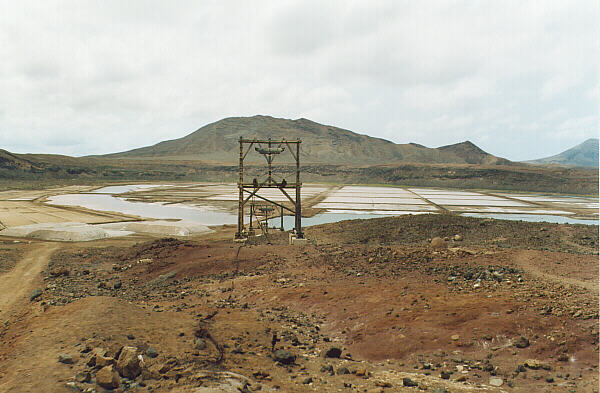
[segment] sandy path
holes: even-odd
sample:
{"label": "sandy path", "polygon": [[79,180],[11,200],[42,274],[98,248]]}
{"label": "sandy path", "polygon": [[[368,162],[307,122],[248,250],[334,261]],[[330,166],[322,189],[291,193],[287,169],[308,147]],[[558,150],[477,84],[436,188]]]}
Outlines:
{"label": "sandy path", "polygon": [[58,243],[33,243],[23,257],[11,271],[0,276],[0,316],[6,314],[12,307],[16,303],[26,298],[33,288],[34,283],[40,273],[46,266],[49,261],[52,254],[62,246]]}
{"label": "sandy path", "polygon": [[523,268],[528,273],[539,279],[547,280],[562,284],[567,284],[581,287],[593,292],[598,296],[599,290],[599,283],[598,279],[593,282],[585,281],[574,278],[551,274],[543,271],[531,261],[531,254],[527,251],[522,251],[517,254],[514,261]]}

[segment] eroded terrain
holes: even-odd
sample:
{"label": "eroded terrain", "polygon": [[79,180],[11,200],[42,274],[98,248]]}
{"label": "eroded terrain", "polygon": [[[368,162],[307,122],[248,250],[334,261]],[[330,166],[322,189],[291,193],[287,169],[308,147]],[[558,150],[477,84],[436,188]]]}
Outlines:
{"label": "eroded terrain", "polygon": [[[3,257],[21,258],[0,273],[0,285],[17,282],[11,271],[40,269],[41,273],[19,281],[19,296],[2,291],[3,306],[0,310],[0,391],[17,392],[105,391],[103,386],[116,386],[112,391],[197,392],[223,391],[412,392],[424,390],[432,392],[590,392],[598,390],[598,226],[566,225],[477,219],[440,214],[348,221],[308,228],[306,233],[311,242],[305,246],[287,246],[287,234],[273,233],[242,246],[231,242],[231,227],[193,240],[163,239],[114,239],[83,243],[4,243]],[[446,238],[445,246],[431,247],[432,237]]]}

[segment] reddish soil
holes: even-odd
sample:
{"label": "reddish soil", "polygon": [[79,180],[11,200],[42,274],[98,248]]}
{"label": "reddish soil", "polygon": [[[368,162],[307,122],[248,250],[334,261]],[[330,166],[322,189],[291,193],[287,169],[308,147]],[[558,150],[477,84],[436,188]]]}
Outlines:
{"label": "reddish soil", "polygon": [[[52,256],[37,285],[44,291],[41,297],[12,309],[0,329],[0,392],[103,390],[91,382],[75,382],[77,372],[90,372],[93,378],[97,370],[87,365],[91,348],[102,347],[115,357],[124,345],[137,347],[144,358],[145,372],[133,382],[122,378],[119,391],[152,392],[254,391],[317,392],[359,391],[412,392],[420,388],[403,386],[406,377],[433,392],[590,392],[598,390],[598,227],[501,222],[453,217],[416,216],[408,219],[361,220],[314,227],[306,231],[311,243],[303,247],[284,244],[286,234],[255,240],[245,246],[218,239],[189,241],[166,239],[137,243],[113,241],[66,245]],[[276,363],[272,350],[274,336],[276,349],[288,349],[296,358],[292,365]],[[449,249],[432,249],[427,242],[432,236],[452,237],[459,233],[463,241],[448,240]],[[341,359],[323,357],[330,346],[342,349]],[[72,354],[74,364],[61,364],[57,360],[60,353]],[[155,359],[144,355],[149,345],[159,353]],[[541,367],[522,367],[529,358],[537,360]],[[227,378],[246,382],[236,391],[232,384]],[[502,378],[501,388],[489,385],[494,377]],[[204,348],[193,345],[199,336],[208,343]],[[515,346],[525,336],[529,345]],[[349,374],[336,373],[342,367],[348,367]],[[222,390],[200,390],[212,386]],[[237,373],[226,378],[224,371]]]}

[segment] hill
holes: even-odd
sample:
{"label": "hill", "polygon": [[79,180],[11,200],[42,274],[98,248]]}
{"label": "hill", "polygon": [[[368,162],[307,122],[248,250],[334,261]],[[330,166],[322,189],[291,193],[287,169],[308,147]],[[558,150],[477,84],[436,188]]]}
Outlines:
{"label": "hill", "polygon": [[599,167],[599,138],[590,138],[582,143],[556,155],[535,160],[527,161],[525,162],[536,164],[555,164],[568,166]]}
{"label": "hill", "polygon": [[2,149],[0,149],[0,169],[7,170],[30,171],[37,168],[35,164],[30,161],[19,156]]}
{"label": "hill", "polygon": [[[483,151],[469,141],[439,148],[429,148],[416,144],[396,144],[390,141],[361,134],[332,126],[323,125],[304,118],[295,120],[283,119],[260,115],[251,117],[235,117],[223,119],[205,126],[182,138],[160,142],[155,145],[103,156],[115,158],[148,158],[200,160],[218,162],[237,162],[239,149],[238,141],[239,137],[250,138],[280,138],[293,139],[300,138],[302,142],[302,162],[309,163],[369,165],[403,162],[429,163],[484,164],[512,164],[508,160],[496,157]],[[292,162],[289,154],[283,154],[276,162]],[[250,162],[263,161],[262,157],[248,156]]]}

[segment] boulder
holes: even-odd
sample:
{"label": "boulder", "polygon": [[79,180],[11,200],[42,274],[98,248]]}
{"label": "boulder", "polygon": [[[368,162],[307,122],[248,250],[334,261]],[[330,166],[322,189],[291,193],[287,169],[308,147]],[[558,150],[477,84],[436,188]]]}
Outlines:
{"label": "boulder", "polygon": [[523,336],[520,337],[520,338],[515,341],[514,346],[521,349],[526,348],[530,346],[530,342],[528,338]]}
{"label": "boulder", "polygon": [[74,362],[72,356],[68,354],[64,353],[63,353],[58,356],[58,360],[60,363],[69,364],[73,364]]}
{"label": "boulder", "polygon": [[116,368],[120,375],[127,378],[131,379],[135,379],[142,372],[142,368],[138,357],[137,348],[134,347],[124,346],[121,351],[117,361]]}
{"label": "boulder", "polygon": [[503,379],[499,377],[491,377],[489,380],[489,385],[497,387],[499,387],[503,385]]}
{"label": "boulder", "polygon": [[278,362],[284,364],[290,364],[294,363],[295,359],[295,356],[290,352],[286,350],[281,349],[276,351],[275,351],[273,355],[273,359]]}
{"label": "boulder", "polygon": [[331,347],[326,351],[325,356],[327,358],[340,358],[342,351],[340,348],[336,347]]}
{"label": "boulder", "polygon": [[32,291],[30,295],[30,301],[33,301],[39,298],[42,294],[42,290],[40,289],[36,289]]}
{"label": "boulder", "polygon": [[114,389],[118,388],[120,384],[120,380],[119,375],[114,369],[114,365],[110,365],[102,368],[96,374],[96,383],[101,387],[107,389]]}
{"label": "boulder", "polygon": [[431,241],[430,245],[431,245],[432,248],[437,249],[445,249],[447,248],[447,244],[445,240],[439,237],[434,237]]}

